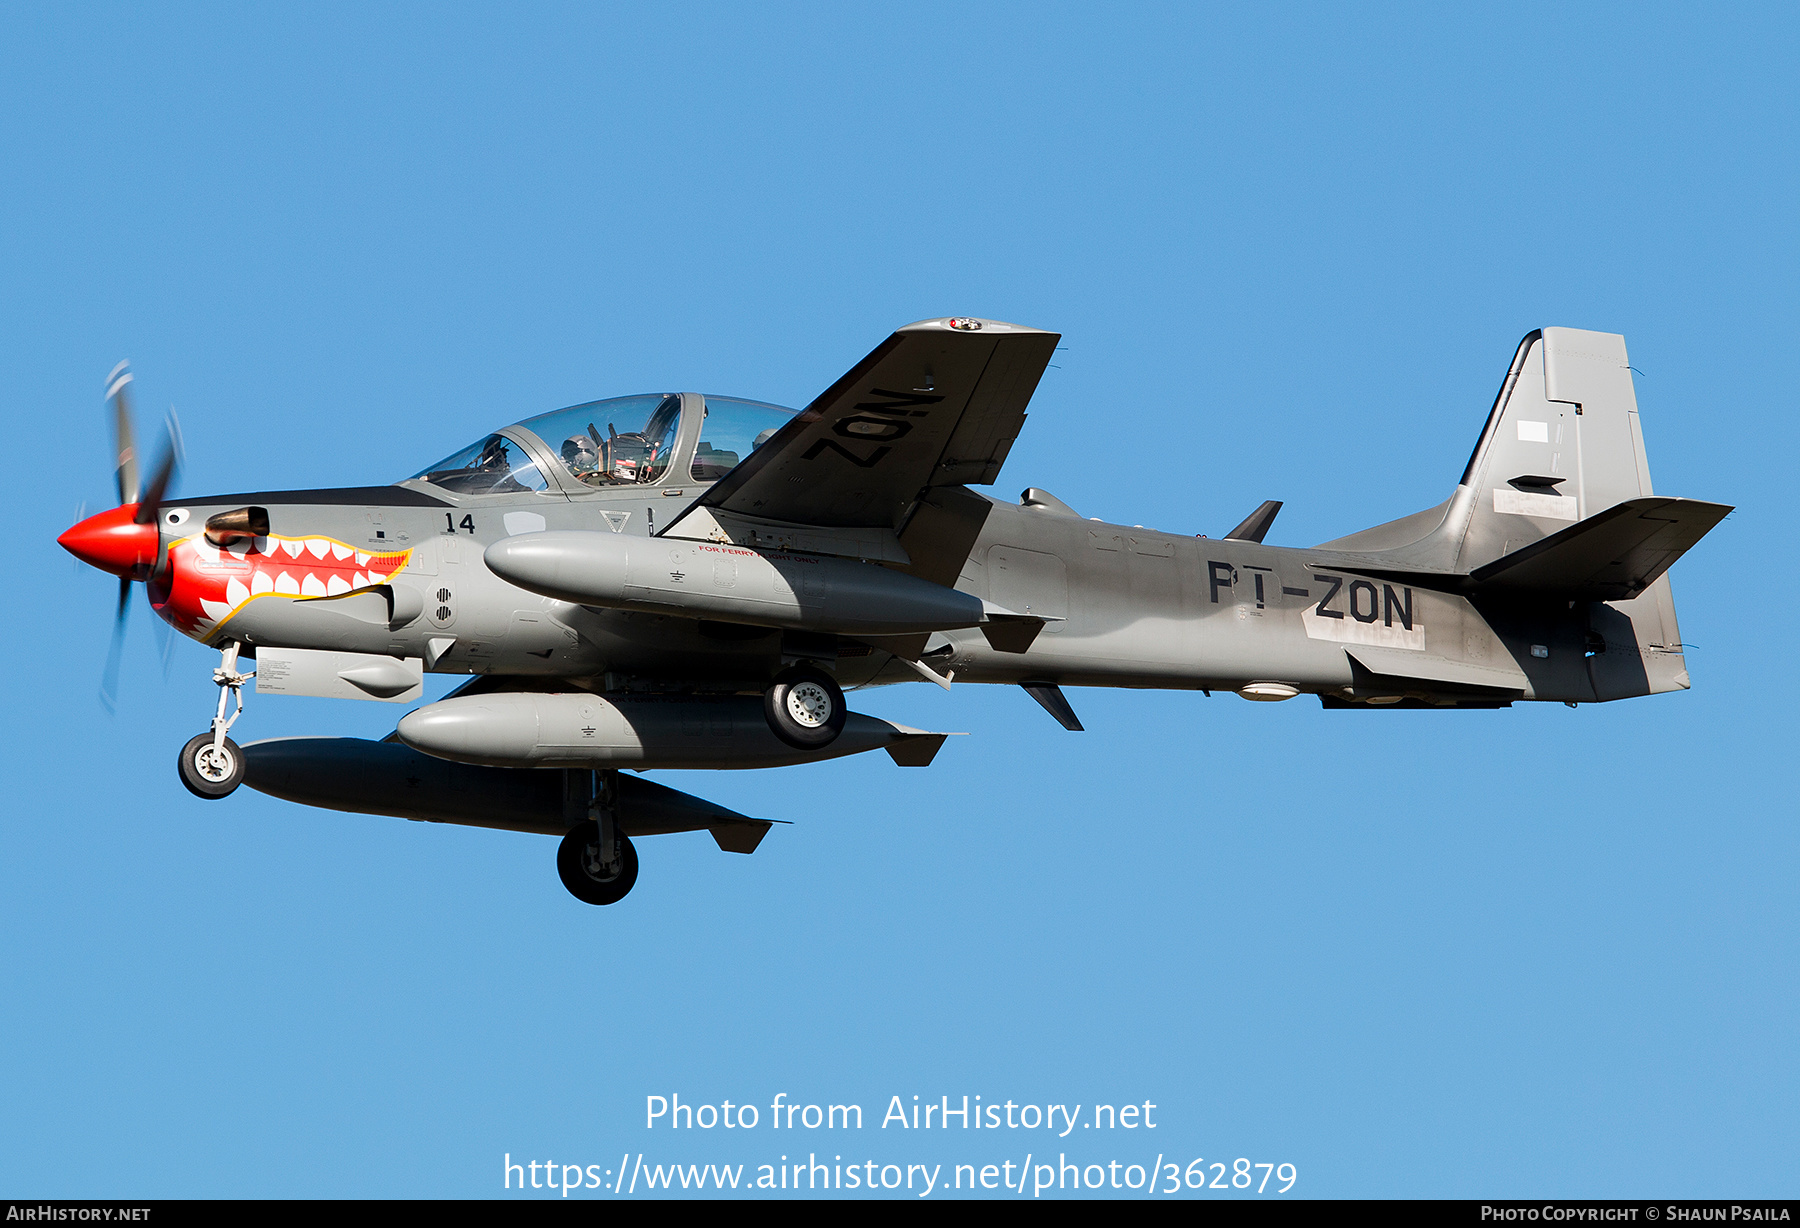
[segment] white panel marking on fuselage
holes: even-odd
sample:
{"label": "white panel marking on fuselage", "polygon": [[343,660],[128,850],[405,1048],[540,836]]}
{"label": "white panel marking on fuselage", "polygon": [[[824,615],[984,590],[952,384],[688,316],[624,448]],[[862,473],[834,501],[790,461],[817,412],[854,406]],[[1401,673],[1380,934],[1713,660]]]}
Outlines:
{"label": "white panel marking on fuselage", "polygon": [[1505,487],[1496,487],[1494,491],[1494,509],[1498,513],[1572,521],[1577,519],[1577,499],[1567,496],[1521,491]]}
{"label": "white panel marking on fuselage", "polygon": [[[1341,619],[1319,615],[1316,605],[1309,605],[1302,613],[1303,626],[1309,638],[1351,644],[1421,651],[1425,649],[1425,629],[1418,609],[1415,604],[1412,629],[1407,629],[1399,618],[1384,621],[1379,615],[1373,622],[1362,622],[1346,613]],[[1341,609],[1344,604],[1344,594],[1340,593],[1334,605]]]}

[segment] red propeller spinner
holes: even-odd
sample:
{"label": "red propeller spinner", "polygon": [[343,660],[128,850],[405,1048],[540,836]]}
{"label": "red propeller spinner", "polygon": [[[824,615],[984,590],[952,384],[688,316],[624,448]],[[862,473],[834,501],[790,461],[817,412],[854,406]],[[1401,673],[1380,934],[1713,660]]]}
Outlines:
{"label": "red propeller spinner", "polygon": [[58,543],[82,561],[94,567],[126,579],[140,579],[156,564],[159,547],[159,532],[155,523],[140,523],[137,518],[140,504],[128,503],[96,514],[71,527],[58,537]]}

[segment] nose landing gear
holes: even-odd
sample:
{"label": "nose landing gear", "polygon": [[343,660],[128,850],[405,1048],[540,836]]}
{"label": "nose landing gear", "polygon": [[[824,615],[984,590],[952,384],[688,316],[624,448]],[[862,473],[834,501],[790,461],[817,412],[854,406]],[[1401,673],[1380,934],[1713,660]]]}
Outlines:
{"label": "nose landing gear", "polygon": [[[182,749],[177,763],[182,784],[194,795],[209,800],[220,799],[232,793],[244,779],[244,760],[241,749],[225,734],[243,711],[242,687],[255,673],[240,673],[236,669],[240,645],[232,640],[221,650],[221,665],[213,671],[213,680],[220,688],[217,710],[209,731],[193,738]],[[236,702],[235,711],[227,718],[228,696]]]}

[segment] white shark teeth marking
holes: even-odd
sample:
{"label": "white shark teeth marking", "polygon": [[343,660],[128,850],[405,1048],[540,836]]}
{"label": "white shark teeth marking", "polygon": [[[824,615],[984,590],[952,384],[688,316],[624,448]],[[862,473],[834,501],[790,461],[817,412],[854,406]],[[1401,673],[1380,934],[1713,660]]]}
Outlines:
{"label": "white shark teeth marking", "polygon": [[308,572],[304,576],[301,586],[301,596],[328,596],[325,586],[314,573]]}
{"label": "white shark teeth marking", "polygon": [[203,535],[191,539],[193,549],[199,558],[210,563],[218,563],[220,555],[219,549],[206,540]]}
{"label": "white shark teeth marking", "polygon": [[269,574],[259,568],[253,575],[250,590],[253,595],[274,592],[274,583]]}
{"label": "white shark teeth marking", "polygon": [[297,558],[304,547],[304,543],[298,541],[288,540],[282,540],[280,543],[282,549],[287,552],[290,557]]}
{"label": "white shark teeth marking", "polygon": [[277,594],[292,595],[298,595],[300,591],[298,583],[288,572],[283,571],[275,579],[273,589]]}
{"label": "white shark teeth marking", "polygon": [[201,599],[200,604],[207,617],[215,622],[231,613],[232,607],[228,604]]}
{"label": "white shark teeth marking", "polygon": [[331,543],[325,539],[315,538],[306,540],[305,547],[317,558],[322,560],[331,548]]}
{"label": "white shark teeth marking", "polygon": [[335,596],[351,591],[351,586],[339,573],[332,573],[328,578],[326,586],[327,595]]}
{"label": "white shark teeth marking", "polygon": [[235,608],[250,598],[250,591],[237,578],[230,578],[227,583],[226,594],[228,607]]}
{"label": "white shark teeth marking", "polygon": [[352,589],[361,589],[373,584],[375,582],[373,578],[360,572],[352,574],[349,582]]}
{"label": "white shark teeth marking", "polygon": [[331,549],[334,559],[341,560],[349,556],[353,551],[351,547],[340,543],[332,542]]}
{"label": "white shark teeth marking", "polygon": [[358,567],[366,566],[372,556],[368,553],[364,552],[356,552],[356,560]]}
{"label": "white shark teeth marking", "polygon": [[225,548],[227,553],[231,554],[237,560],[243,560],[250,548],[251,542],[241,539]]}

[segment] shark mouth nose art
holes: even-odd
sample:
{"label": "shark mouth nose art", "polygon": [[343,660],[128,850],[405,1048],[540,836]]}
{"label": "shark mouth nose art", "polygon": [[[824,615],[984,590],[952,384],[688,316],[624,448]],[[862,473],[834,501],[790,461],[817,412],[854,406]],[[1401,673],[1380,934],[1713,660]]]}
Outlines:
{"label": "shark mouth nose art", "polygon": [[205,640],[247,603],[266,594],[300,599],[337,597],[385,584],[406,566],[411,550],[375,554],[323,536],[292,538],[273,535],[244,540],[222,547],[211,545],[200,533],[170,544],[167,578],[151,595],[157,612],[183,633]]}

